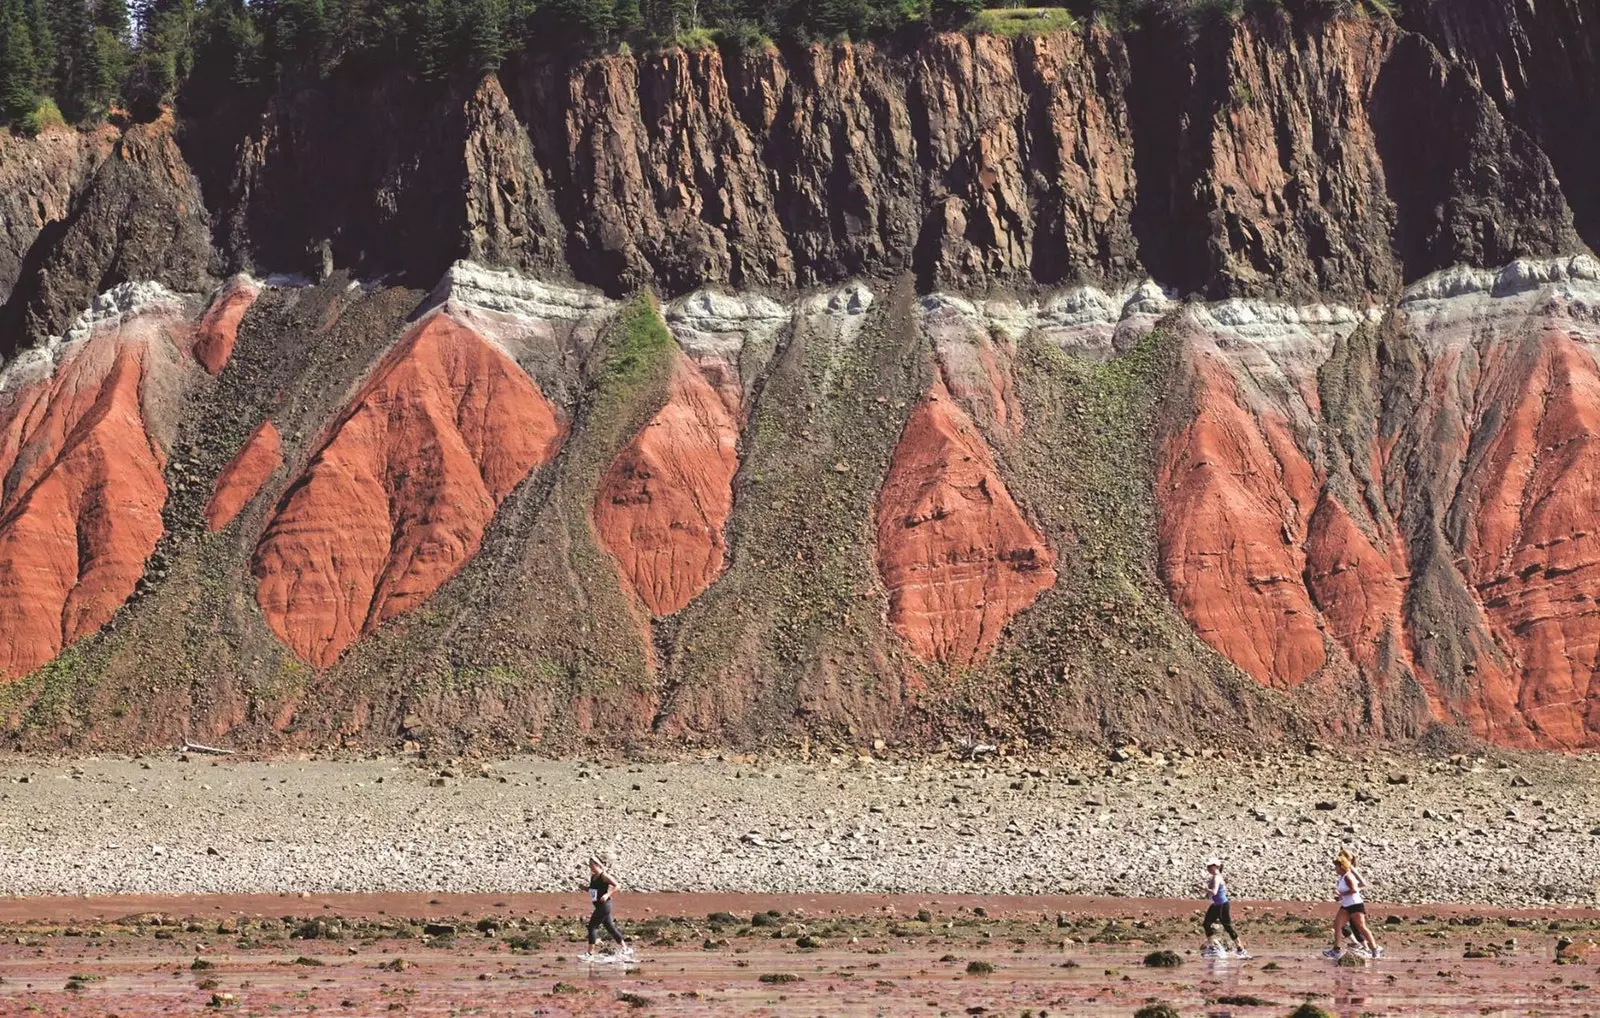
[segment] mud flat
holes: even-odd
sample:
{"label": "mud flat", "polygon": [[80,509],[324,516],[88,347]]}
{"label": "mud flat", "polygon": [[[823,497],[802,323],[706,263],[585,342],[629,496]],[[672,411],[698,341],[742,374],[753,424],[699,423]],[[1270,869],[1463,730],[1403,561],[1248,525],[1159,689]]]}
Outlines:
{"label": "mud flat", "polygon": [[1028,760],[696,760],[642,764],[515,759],[491,764],[398,757],[354,760],[256,761],[196,756],[0,762],[0,896],[52,895],[439,892],[495,894],[568,890],[590,851],[606,853],[629,891],[776,893],[999,893],[1181,898],[1191,896],[1204,857],[1224,856],[1235,894],[1250,899],[1321,901],[1328,897],[1330,857],[1342,845],[1356,850],[1382,904],[1459,903],[1476,907],[1595,906],[1600,885],[1600,762],[1593,757],[1520,756],[1346,759],[1297,753],[1258,759],[1141,755],[1119,762],[1091,755]]}
{"label": "mud flat", "polygon": [[[255,898],[75,902],[35,901],[33,918],[18,920],[15,901],[0,903],[0,1013],[78,1015],[332,1010],[347,1014],[737,1014],[768,1015],[867,1014],[1128,1016],[1152,1001],[1166,1002],[1182,1015],[1283,1015],[1305,1002],[1336,1016],[1584,1014],[1593,1011],[1592,983],[1600,982],[1600,912],[1401,909],[1374,911],[1386,957],[1342,966],[1320,957],[1329,926],[1328,907],[1242,902],[1237,916],[1255,957],[1211,961],[1197,955],[1194,902],[906,896],[741,896],[659,894],[627,895],[621,919],[639,954],[633,965],[583,963],[582,896]],[[1144,959],[1153,951],[1171,951],[1170,967],[1149,967]]]}

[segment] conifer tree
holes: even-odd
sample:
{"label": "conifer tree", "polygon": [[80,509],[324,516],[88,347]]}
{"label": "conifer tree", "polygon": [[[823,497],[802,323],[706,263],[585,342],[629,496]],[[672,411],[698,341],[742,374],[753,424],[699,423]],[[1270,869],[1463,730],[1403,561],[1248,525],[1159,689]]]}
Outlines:
{"label": "conifer tree", "polygon": [[506,51],[506,24],[507,12],[504,0],[466,0],[464,27],[466,61],[469,71],[480,74],[498,70]]}
{"label": "conifer tree", "polygon": [[29,25],[29,9],[26,0],[0,0],[0,119],[8,123],[19,123],[32,114],[38,105],[38,62]]}

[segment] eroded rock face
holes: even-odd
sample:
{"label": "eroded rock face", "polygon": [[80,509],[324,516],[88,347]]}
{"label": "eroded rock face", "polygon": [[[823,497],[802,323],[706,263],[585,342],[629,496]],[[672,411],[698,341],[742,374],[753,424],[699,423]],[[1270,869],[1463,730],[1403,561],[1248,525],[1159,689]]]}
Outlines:
{"label": "eroded rock face", "polygon": [[1156,485],[1161,506],[1160,540],[1162,571],[1178,604],[1205,641],[1265,685],[1294,687],[1322,668],[1325,657],[1320,621],[1303,581],[1306,499],[1314,498],[1316,479],[1281,418],[1258,420],[1242,402],[1230,374],[1214,360],[1201,357],[1194,368],[1194,419],[1163,443]]}
{"label": "eroded rock face", "polygon": [[57,348],[34,353],[12,364],[0,379],[0,678],[15,678],[43,665],[76,639],[100,629],[132,594],[163,531],[166,451],[149,413],[181,384],[191,328],[181,305],[172,294],[160,294],[155,306],[129,307],[95,320],[92,315]]}
{"label": "eroded rock face", "polygon": [[1600,613],[1593,598],[1600,575],[1600,548],[1594,494],[1600,475],[1600,375],[1594,346],[1578,343],[1566,332],[1550,327],[1528,336],[1490,369],[1483,391],[1494,403],[1500,423],[1484,420],[1489,438],[1480,458],[1469,466],[1463,483],[1478,502],[1467,533],[1468,577],[1502,646],[1509,650],[1522,679],[1514,702],[1491,705],[1515,711],[1542,742],[1560,746],[1584,746],[1600,731],[1600,686],[1594,677],[1600,664]]}
{"label": "eroded rock face", "polygon": [[203,315],[198,326],[193,351],[196,360],[213,376],[219,375],[231,357],[241,321],[251,305],[261,292],[261,285],[247,276],[236,276],[220,289]]}
{"label": "eroded rock face", "polygon": [[[1501,272],[1458,270],[1432,277],[1410,290],[1378,341],[1357,332],[1344,311],[1282,313],[1228,306],[1189,313],[1197,328],[1187,335],[1189,419],[1162,440],[1158,486],[1162,570],[1174,598],[1204,640],[1264,684],[1290,688],[1315,678],[1347,685],[1354,675],[1371,686],[1360,696],[1380,728],[1405,731],[1407,714],[1469,727],[1483,737],[1511,746],[1578,747],[1600,742],[1600,690],[1591,677],[1600,661],[1600,633],[1590,591],[1600,557],[1594,537],[1595,450],[1600,439],[1600,299],[1600,265],[1584,258],[1515,264]],[[1261,323],[1276,314],[1283,322],[1268,332]]]}
{"label": "eroded rock face", "polygon": [[562,423],[533,380],[506,355],[447,314],[435,312],[411,328],[373,372],[268,523],[253,559],[258,601],[270,627],[300,658],[317,667],[330,666],[351,642],[395,616],[422,603],[476,551],[497,506],[532,470],[552,459],[564,435]]}
{"label": "eroded rock face", "polygon": [[726,548],[724,532],[732,507],[732,481],[738,467],[738,429],[729,407],[697,368],[681,358],[672,379],[667,403],[611,465],[596,495],[593,523],[601,546],[616,560],[623,577],[654,617],[674,614],[705,590],[724,569]]}
{"label": "eroded rock face", "polygon": [[239,452],[223,469],[216,481],[213,493],[204,510],[208,529],[214,532],[225,528],[255,496],[263,484],[283,463],[281,437],[271,420],[265,420],[254,429]]}
{"label": "eroded rock face", "polygon": [[950,295],[936,294],[922,299],[923,326],[931,341],[942,382],[954,397],[961,401],[992,434],[1019,434],[1024,426],[1024,417],[1015,392],[1012,370],[1015,343],[1007,332],[988,323],[974,303]]}
{"label": "eroded rock face", "polygon": [[45,226],[65,220],[72,201],[116,143],[118,131],[108,125],[90,133],[64,128],[48,128],[32,139],[8,133],[0,137],[0,304],[4,303],[21,274],[25,257]]}
{"label": "eroded rock face", "polygon": [[913,411],[896,447],[877,507],[877,563],[889,597],[889,622],[921,658],[956,667],[970,666],[995,647],[1007,623],[1053,584],[1055,555],[1018,509],[997,472],[993,457],[975,425],[953,400],[941,381],[936,383]]}
{"label": "eroded rock face", "polygon": [[215,284],[209,213],[194,177],[174,137],[175,123],[170,116],[128,129],[85,182],[70,214],[42,250],[33,253],[37,268],[18,282],[5,324],[16,331],[0,338],[0,355],[62,333],[102,290],[125,283],[153,280],[179,292],[208,292]]}

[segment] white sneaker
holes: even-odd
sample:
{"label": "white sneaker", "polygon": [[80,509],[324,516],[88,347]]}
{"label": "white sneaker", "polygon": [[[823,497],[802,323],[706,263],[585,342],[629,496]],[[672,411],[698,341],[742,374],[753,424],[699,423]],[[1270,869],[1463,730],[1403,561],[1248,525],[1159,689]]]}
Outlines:
{"label": "white sneaker", "polygon": [[1377,958],[1382,958],[1384,955],[1384,949],[1380,946],[1375,949],[1376,950],[1372,953],[1372,957]]}
{"label": "white sneaker", "polygon": [[1227,951],[1223,948],[1213,943],[1208,943],[1202,950],[1202,957],[1207,958],[1218,958],[1227,956]]}
{"label": "white sneaker", "polygon": [[616,955],[620,960],[632,962],[636,960],[636,956],[633,948],[630,944],[619,948]]}
{"label": "white sneaker", "polygon": [[1330,948],[1323,951],[1321,955],[1325,958],[1336,960],[1343,956],[1344,952],[1338,948]]}
{"label": "white sneaker", "polygon": [[1247,949],[1240,948],[1234,952],[1233,957],[1240,959],[1249,959],[1253,957]]}

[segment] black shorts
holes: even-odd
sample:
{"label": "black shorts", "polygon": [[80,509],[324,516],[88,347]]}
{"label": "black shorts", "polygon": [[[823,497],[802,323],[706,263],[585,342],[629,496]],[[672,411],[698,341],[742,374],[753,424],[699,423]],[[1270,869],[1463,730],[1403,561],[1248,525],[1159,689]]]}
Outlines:
{"label": "black shorts", "polygon": [[1366,907],[1364,903],[1358,903],[1348,906],[1341,906],[1341,909],[1350,915],[1362,914],[1366,914]]}

